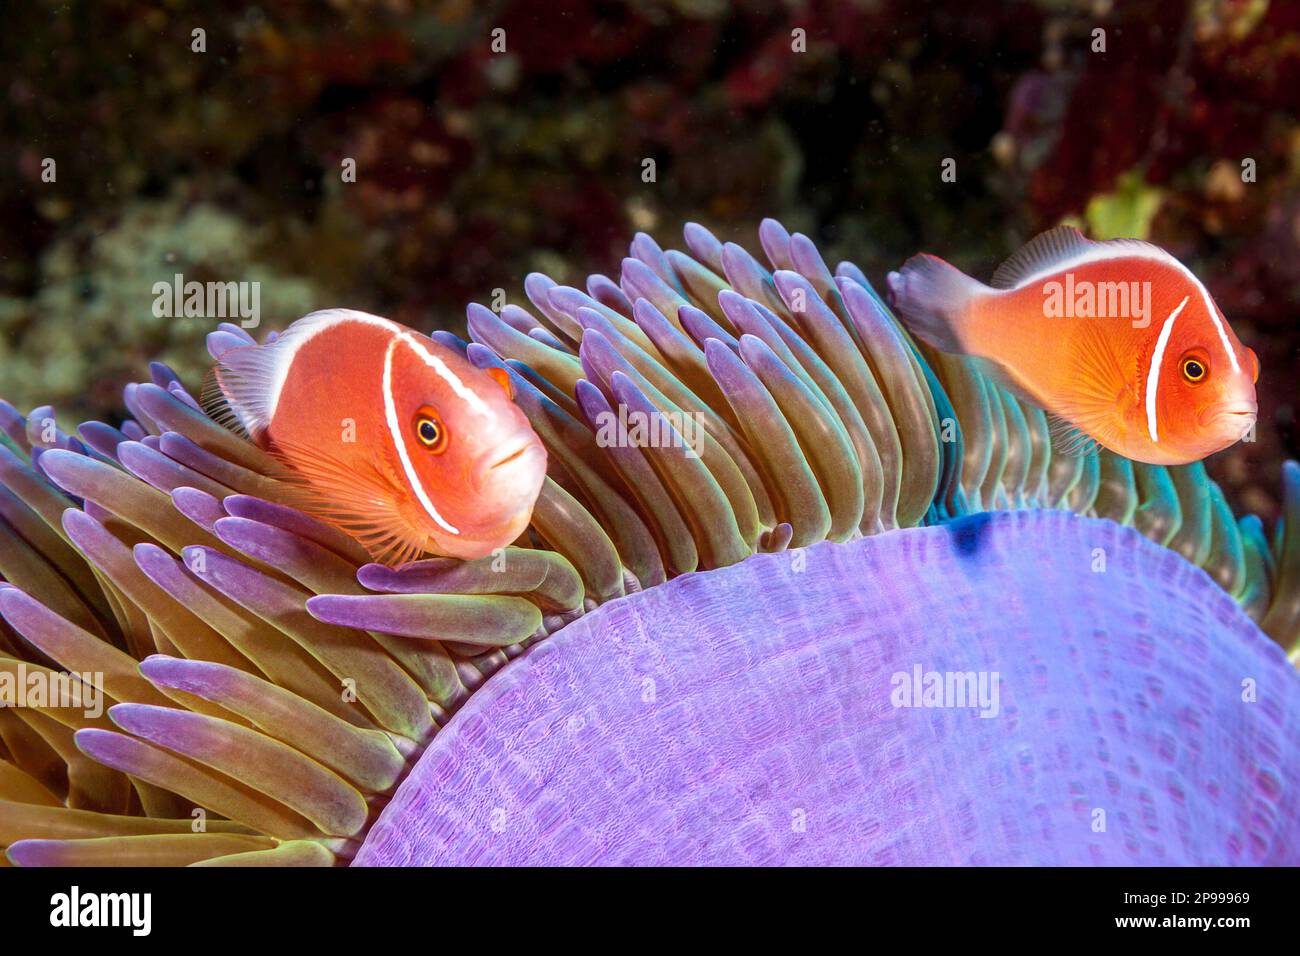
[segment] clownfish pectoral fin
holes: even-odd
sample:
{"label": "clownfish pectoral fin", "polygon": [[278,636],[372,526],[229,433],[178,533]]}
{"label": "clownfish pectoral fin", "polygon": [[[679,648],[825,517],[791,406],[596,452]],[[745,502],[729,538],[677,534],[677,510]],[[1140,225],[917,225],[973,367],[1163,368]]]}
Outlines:
{"label": "clownfish pectoral fin", "polygon": [[[1127,433],[1126,416],[1136,399],[1133,382],[1125,372],[1113,346],[1097,320],[1084,320],[1072,341],[1069,373],[1059,394],[1054,397],[1052,413],[1097,443],[1113,450],[1120,446]],[[1086,454],[1089,449],[1062,427],[1059,431],[1060,450],[1064,453]]]}
{"label": "clownfish pectoral fin", "polygon": [[1049,433],[1053,450],[1067,457],[1085,457],[1100,450],[1102,446],[1097,439],[1068,420],[1053,414],[1048,414]]}
{"label": "clownfish pectoral fin", "polygon": [[1088,239],[1075,227],[1062,225],[1040,234],[1032,239],[1013,254],[995,270],[990,285],[995,289],[1003,290],[1015,288],[1031,276],[1054,272],[1067,262],[1078,256],[1094,243]]}
{"label": "clownfish pectoral fin", "polygon": [[377,563],[397,568],[428,553],[427,539],[422,535],[412,535],[409,528],[398,519],[390,519],[387,523],[367,521],[357,516],[327,519],[360,543]]}
{"label": "clownfish pectoral fin", "polygon": [[1078,425],[1043,407],[1043,403],[1018,384],[1002,366],[990,359],[974,359],[974,364],[989,379],[1023,403],[1044,411],[1048,423],[1049,439],[1054,450],[1067,457],[1085,457],[1100,446],[1100,442]]}
{"label": "clownfish pectoral fin", "polygon": [[963,337],[963,327],[968,320],[968,306],[973,298],[989,291],[987,287],[940,258],[926,254],[919,254],[908,259],[899,271],[888,273],[887,281],[891,302],[899,317],[910,331],[934,347],[944,352],[960,354],[968,352]]}
{"label": "clownfish pectoral fin", "polygon": [[289,503],[339,528],[362,544],[377,562],[395,566],[418,557],[430,548],[427,536],[403,517],[400,505],[403,493],[396,481],[388,476],[370,459],[363,459],[356,465],[336,459],[319,449],[281,442],[274,445],[268,450],[291,470]]}

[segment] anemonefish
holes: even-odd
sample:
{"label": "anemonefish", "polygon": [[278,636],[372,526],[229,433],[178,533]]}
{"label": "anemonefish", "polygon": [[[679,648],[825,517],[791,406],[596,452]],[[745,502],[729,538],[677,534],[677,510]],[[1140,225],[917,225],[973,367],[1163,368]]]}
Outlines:
{"label": "anemonefish", "polygon": [[286,466],[288,480],[301,494],[299,506],[357,538],[376,560],[397,565],[426,552],[465,559],[481,558],[514,541],[527,527],[546,472],[546,449],[513,399],[508,376],[502,371],[477,369],[459,353],[391,320],[351,310],[330,310],[304,316],[268,344],[233,347],[220,352],[204,402]]}
{"label": "anemonefish", "polygon": [[979,356],[1001,380],[1054,416],[1053,431],[1060,448],[1077,453],[1100,445],[1133,460],[1169,466],[1197,461],[1244,438],[1256,424],[1258,361],[1253,351],[1243,346],[1203,285],[1187,268],[1164,250],[1140,240],[1091,241],[1073,227],[1058,227],[1036,237],[1004,263],[986,286],[941,259],[924,253],[913,257],[887,278],[892,301],[902,321],[914,334],[941,351]]}

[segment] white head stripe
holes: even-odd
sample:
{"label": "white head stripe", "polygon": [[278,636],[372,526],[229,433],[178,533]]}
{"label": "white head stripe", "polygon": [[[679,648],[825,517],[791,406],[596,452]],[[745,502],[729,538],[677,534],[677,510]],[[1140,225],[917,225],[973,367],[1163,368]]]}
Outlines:
{"label": "white head stripe", "polygon": [[426,513],[439,525],[451,534],[459,534],[458,529],[452,526],[440,516],[426,492],[414,468],[406,446],[398,419],[392,391],[392,368],[394,352],[399,341],[405,340],[409,341],[409,335],[404,333],[393,338],[388,347],[385,358],[382,387],[386,420],[392,440],[396,449],[406,477]]}
{"label": "white head stripe", "polygon": [[430,352],[408,333],[403,333],[400,338],[413,349],[427,365],[447,383],[458,396],[480,414],[489,416],[490,410],[480,396],[464,384],[460,378],[439,358]]}
{"label": "white head stripe", "polygon": [[1149,434],[1152,442],[1158,442],[1156,399],[1158,391],[1160,368],[1174,322],[1191,297],[1186,295],[1164,322],[1159,334],[1152,356],[1146,384],[1146,409]]}

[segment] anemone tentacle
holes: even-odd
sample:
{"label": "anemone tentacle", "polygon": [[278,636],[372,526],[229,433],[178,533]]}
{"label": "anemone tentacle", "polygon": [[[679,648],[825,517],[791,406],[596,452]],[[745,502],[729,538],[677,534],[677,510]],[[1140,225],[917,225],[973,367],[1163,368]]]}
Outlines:
{"label": "anemone tentacle", "polygon": [[[1136,465],[1109,452],[1063,455],[1053,446],[1045,417],[984,374],[975,362],[915,344],[859,269],[845,262],[830,270],[810,239],[767,219],[758,232],[767,263],[689,223],[682,252],[638,233],[617,277],[594,276],[579,290],[534,273],[523,283],[531,306],[468,307],[469,341],[434,333],[477,365],[507,369],[521,407],[548,449],[548,475],[529,528],[513,547],[474,562],[431,557],[396,570],[370,564],[362,546],[334,527],[294,509],[273,458],[209,418],[176,374],[158,363],[122,396],[130,417],[116,426],[90,421],[66,435],[47,406],[24,415],[0,401],[0,673],[99,674],[105,713],[92,717],[69,707],[0,708],[0,846],[16,864],[92,865],[111,859],[160,864],[317,865],[347,862],[409,768],[470,695],[515,655],[601,605],[692,571],[732,566],[753,554],[855,539],[991,510],[1058,509],[1125,524],[1205,570],[1295,662],[1300,655],[1300,464],[1283,467],[1284,515],[1271,539],[1254,516],[1235,516],[1204,468]],[[254,341],[238,326],[224,325],[208,341],[213,352]]]}

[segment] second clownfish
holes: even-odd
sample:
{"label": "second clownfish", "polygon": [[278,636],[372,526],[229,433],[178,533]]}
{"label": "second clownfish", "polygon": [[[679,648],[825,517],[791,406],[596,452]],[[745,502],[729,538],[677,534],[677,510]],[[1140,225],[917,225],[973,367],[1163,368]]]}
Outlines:
{"label": "second clownfish", "polygon": [[219,354],[213,378],[220,394],[206,397],[228,405],[227,418],[283,464],[302,493],[301,507],[357,538],[377,560],[396,565],[426,552],[465,559],[480,558],[512,543],[526,528],[546,474],[547,451],[522,412],[513,402],[508,376],[503,371],[478,369],[457,352],[395,322],[354,310],[329,310],[304,316],[271,343],[230,348]]}
{"label": "second clownfish", "polygon": [[1136,461],[1173,466],[1199,460],[1240,440],[1254,427],[1257,411],[1255,385],[1260,367],[1254,352],[1243,346],[1201,282],[1179,261],[1158,247],[1138,240],[1090,241],[1074,228],[1061,226],[1037,237],[1001,266],[987,287],[934,255],[915,255],[887,279],[892,298],[902,322],[919,337],[942,351],[979,356],[1009,386],[1054,416],[1059,448],[1076,452],[1100,445]]}

